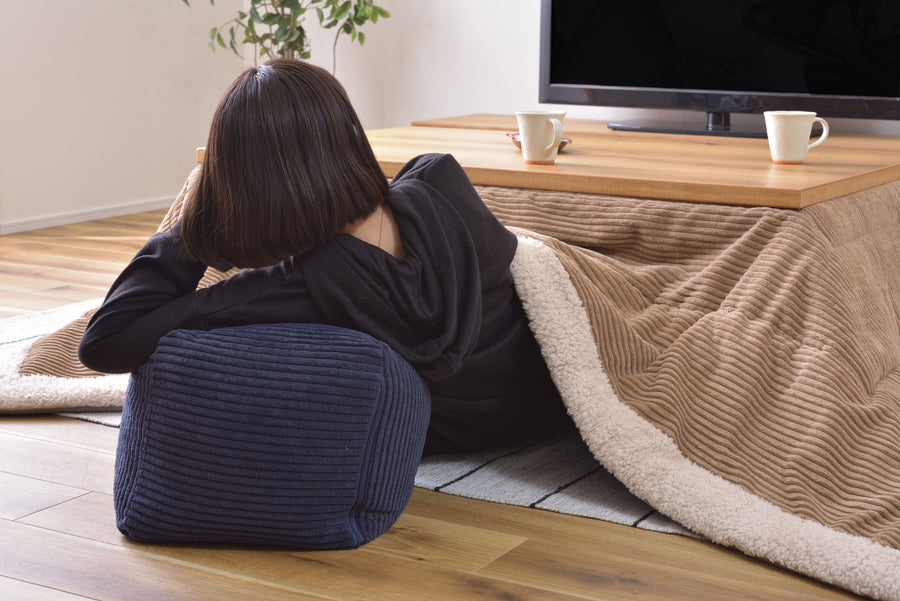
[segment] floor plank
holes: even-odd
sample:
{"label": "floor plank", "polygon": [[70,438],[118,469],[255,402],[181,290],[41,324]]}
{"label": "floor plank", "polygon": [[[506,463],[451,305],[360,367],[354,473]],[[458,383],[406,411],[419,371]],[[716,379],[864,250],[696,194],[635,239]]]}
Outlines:
{"label": "floor plank", "polygon": [[277,581],[283,586],[300,589],[324,596],[350,600],[377,599],[404,600],[439,599],[449,601],[471,599],[486,593],[486,598],[533,600],[575,599],[559,591],[555,593],[523,583],[512,583],[505,580],[473,575],[471,572],[518,546],[525,539],[417,517],[402,517],[386,535],[357,551],[305,552],[265,549],[215,548],[174,545],[144,545],[128,541],[114,528],[112,496],[92,493],[24,518],[21,522],[76,538],[82,538],[128,549],[136,549],[201,569],[238,575],[252,581]]}
{"label": "floor plank", "polygon": [[447,521],[430,519],[405,512],[392,528],[382,536],[366,545],[365,550],[425,564],[441,566],[449,569],[473,572],[508,552],[527,540],[523,537],[501,532],[489,531]]}
{"label": "floor plank", "polygon": [[17,435],[22,437],[65,445],[69,445],[111,454],[115,454],[119,431],[116,427],[99,427],[95,424],[80,420],[67,418],[57,415],[8,415],[0,417],[0,432]]}
{"label": "floor plank", "polygon": [[770,588],[756,580],[734,579],[722,575],[715,563],[706,565],[705,569],[681,567],[646,559],[640,555],[621,555],[593,549],[529,540],[481,570],[477,573],[513,582],[527,582],[534,586],[588,596],[601,589],[607,598],[613,600],[641,599],[645,601],[695,601],[699,599],[740,599],[744,601],[770,601],[774,598],[784,601],[821,601],[853,598],[832,589],[812,584],[807,591]]}
{"label": "floor plank", "polygon": [[8,578],[0,577],[0,589],[4,596],[3,598],[10,601],[85,601],[86,597],[44,587]]}
{"label": "floor plank", "polygon": [[158,554],[185,562],[240,575],[249,579],[267,580],[276,576],[282,584],[303,589],[324,596],[351,601],[364,601],[372,599],[399,601],[439,600],[444,601],[470,601],[474,599],[514,599],[518,601],[575,601],[581,597],[529,585],[510,582],[380,554],[363,548],[352,551],[323,551],[307,552],[285,551],[262,551],[223,548],[207,549],[184,547],[165,547],[157,550]]}
{"label": "floor plank", "polygon": [[85,490],[19,475],[0,472],[0,489],[3,493],[0,497],[0,518],[15,520],[85,494]]}
{"label": "floor plank", "polygon": [[112,493],[114,460],[114,454],[96,451],[0,432],[0,471],[31,477],[72,487],[97,492]]}
{"label": "floor plank", "polygon": [[116,527],[113,495],[101,493],[90,492],[21,518],[18,522],[69,535],[116,546],[124,546],[125,538]]}
{"label": "floor plank", "polygon": [[[404,514],[388,532],[366,546],[365,550],[384,556],[461,571],[473,572],[511,550],[526,540],[522,537],[474,528],[468,526]],[[107,494],[89,493],[34,513],[18,521],[67,534],[115,545],[129,544],[116,528],[113,497]]]}
{"label": "floor plank", "polygon": [[322,597],[308,593],[305,589],[250,580],[225,572],[211,570],[166,559],[158,555],[87,541],[24,524],[0,520],[0,537],[7,549],[0,564],[0,576],[52,589],[62,590],[100,601],[183,599],[214,599],[218,601],[276,601],[283,600],[306,601],[321,601]]}
{"label": "floor plank", "polygon": [[597,521],[577,516],[563,515],[548,511],[482,502],[416,489],[406,509],[407,513],[431,517],[452,516],[454,520],[487,530],[515,534],[549,545],[563,545],[588,552],[597,552],[626,557],[637,557],[651,563],[677,566],[683,569],[702,573],[712,569],[720,576],[744,583],[753,583],[787,593],[798,592],[806,594],[821,591],[836,595],[835,599],[859,599],[854,595],[841,591],[767,563],[703,540],[696,540],[677,535],[663,534],[610,523],[597,528]]}
{"label": "floor plank", "polygon": [[[93,288],[101,290],[100,297],[109,287],[109,273],[99,273],[83,269],[74,269],[55,267],[47,265],[29,265],[12,263],[5,268],[4,273],[11,285],[9,289],[20,291],[27,290],[28,281],[49,282],[55,284],[52,289],[60,289],[59,282],[78,277],[79,286]],[[57,264],[59,259],[54,260]]]}

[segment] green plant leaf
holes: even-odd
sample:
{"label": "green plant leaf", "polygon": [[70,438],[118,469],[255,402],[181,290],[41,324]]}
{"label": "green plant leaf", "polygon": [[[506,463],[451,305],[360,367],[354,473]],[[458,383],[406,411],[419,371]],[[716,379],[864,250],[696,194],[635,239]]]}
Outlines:
{"label": "green plant leaf", "polygon": [[347,17],[352,7],[352,3],[350,0],[346,0],[337,10],[336,14],[333,17],[334,19],[339,21]]}
{"label": "green plant leaf", "polygon": [[229,46],[232,51],[236,56],[240,57],[241,55],[237,47],[236,32],[236,27],[232,26],[229,30]]}
{"label": "green plant leaf", "polygon": [[[241,56],[238,45],[256,44],[259,55],[274,58],[278,56],[310,58],[309,39],[303,27],[304,15],[310,8],[315,8],[319,25],[325,29],[338,28],[334,39],[335,45],[341,35],[348,35],[352,42],[364,44],[366,36],[359,28],[370,22],[377,23],[378,19],[389,17],[391,13],[369,0],[244,0],[242,9],[237,11],[237,16],[219,27],[209,29],[209,47],[214,53],[217,46],[229,49],[237,56]],[[224,38],[225,26],[230,24],[227,44]],[[265,25],[268,30],[263,33],[257,30],[257,24]],[[182,0],[186,6],[190,6],[190,0]],[[210,0],[212,6],[216,0]]]}

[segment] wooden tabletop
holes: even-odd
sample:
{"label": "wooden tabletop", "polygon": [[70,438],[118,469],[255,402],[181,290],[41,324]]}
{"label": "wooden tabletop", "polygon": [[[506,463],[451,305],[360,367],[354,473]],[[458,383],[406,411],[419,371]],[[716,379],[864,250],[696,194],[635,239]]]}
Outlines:
{"label": "wooden tabletop", "polygon": [[565,120],[565,134],[573,143],[559,155],[555,165],[525,165],[519,151],[504,133],[517,129],[514,115],[477,115],[417,122],[407,127],[373,130],[367,133],[385,174],[392,177],[409,159],[421,153],[437,152],[453,154],[475,184],[714,203],[799,208],[900,179],[900,137],[847,134],[834,134],[821,146],[808,152],[804,165],[775,165],[770,159],[767,140],[613,131],[604,122],[588,120]]}

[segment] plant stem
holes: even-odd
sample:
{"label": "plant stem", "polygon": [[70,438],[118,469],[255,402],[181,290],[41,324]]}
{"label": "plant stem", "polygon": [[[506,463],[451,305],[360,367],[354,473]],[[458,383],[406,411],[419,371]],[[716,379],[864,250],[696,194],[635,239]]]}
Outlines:
{"label": "plant stem", "polygon": [[339,28],[337,35],[335,35],[332,47],[332,75],[336,75],[336,49],[341,32]]}

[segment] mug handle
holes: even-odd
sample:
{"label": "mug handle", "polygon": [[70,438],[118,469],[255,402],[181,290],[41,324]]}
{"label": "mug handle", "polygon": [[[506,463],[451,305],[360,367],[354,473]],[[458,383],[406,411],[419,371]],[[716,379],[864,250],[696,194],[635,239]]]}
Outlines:
{"label": "mug handle", "polygon": [[552,125],[554,129],[554,136],[553,140],[544,150],[545,154],[551,152],[553,148],[559,145],[562,139],[563,135],[563,129],[561,120],[551,118],[549,121]]}
{"label": "mug handle", "polygon": [[821,135],[813,142],[808,145],[807,150],[808,150],[821,144],[826,140],[829,134],[829,127],[826,121],[822,118],[816,117],[813,122],[819,122],[822,126],[823,130]]}

